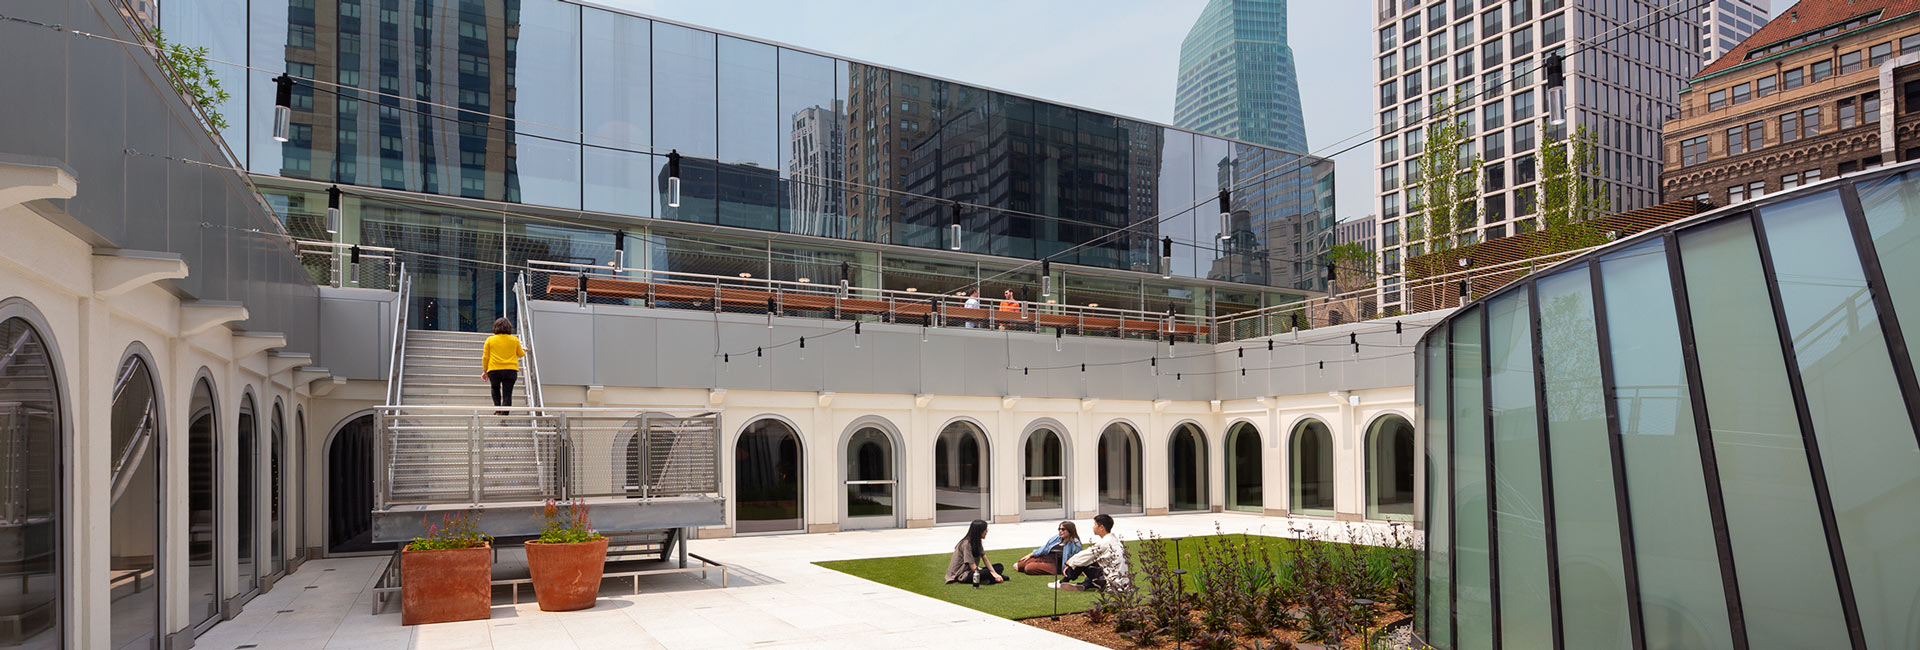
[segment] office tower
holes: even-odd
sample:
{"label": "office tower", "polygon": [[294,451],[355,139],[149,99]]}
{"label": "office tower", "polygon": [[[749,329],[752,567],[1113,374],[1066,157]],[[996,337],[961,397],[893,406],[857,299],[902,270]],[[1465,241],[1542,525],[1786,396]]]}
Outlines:
{"label": "office tower", "polygon": [[1182,43],[1174,123],[1183,128],[1289,151],[1306,152],[1307,146],[1293,54],[1287,39],[1287,9],[1285,0],[1210,0]]}
{"label": "office tower", "polygon": [[1733,48],[1767,24],[1770,12],[1770,0],[1713,0],[1712,4],[1702,8],[1700,43],[1703,62],[1710,63],[1730,52]]}

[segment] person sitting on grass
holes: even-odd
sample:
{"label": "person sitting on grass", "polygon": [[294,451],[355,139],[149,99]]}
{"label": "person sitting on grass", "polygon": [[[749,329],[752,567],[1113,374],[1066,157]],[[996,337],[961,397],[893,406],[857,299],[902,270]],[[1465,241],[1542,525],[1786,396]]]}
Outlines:
{"label": "person sitting on grass", "polygon": [[1056,534],[1048,539],[1043,545],[1016,561],[1016,570],[1029,575],[1054,575],[1060,571],[1066,558],[1070,558],[1080,551],[1082,543],[1077,534],[1077,528],[1073,521],[1061,521],[1057,529]]}
{"label": "person sitting on grass", "polygon": [[977,587],[982,584],[995,584],[1007,581],[1001,564],[990,564],[986,555],[983,543],[988,524],[982,520],[973,520],[970,525],[965,537],[957,543],[950,560],[946,573],[947,584],[970,583]]}
{"label": "person sitting on grass", "polygon": [[[1066,572],[1059,583],[1050,583],[1049,587],[1082,592],[1087,589],[1104,590],[1111,587],[1123,587],[1130,584],[1129,572],[1123,542],[1112,532],[1113,520],[1109,514],[1095,515],[1093,531],[1096,539],[1081,552],[1075,554],[1066,560]],[[1085,580],[1077,584],[1072,581],[1083,576]]]}

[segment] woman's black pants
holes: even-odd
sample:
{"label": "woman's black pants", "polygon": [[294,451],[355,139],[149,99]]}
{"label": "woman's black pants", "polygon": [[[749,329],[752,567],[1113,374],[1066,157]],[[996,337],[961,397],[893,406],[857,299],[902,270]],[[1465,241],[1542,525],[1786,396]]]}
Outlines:
{"label": "woman's black pants", "polygon": [[[517,370],[507,369],[500,369],[487,372],[487,378],[491,386],[493,404],[498,407],[505,406],[512,406],[512,395],[513,387],[517,380]],[[503,411],[497,414],[505,414]]]}

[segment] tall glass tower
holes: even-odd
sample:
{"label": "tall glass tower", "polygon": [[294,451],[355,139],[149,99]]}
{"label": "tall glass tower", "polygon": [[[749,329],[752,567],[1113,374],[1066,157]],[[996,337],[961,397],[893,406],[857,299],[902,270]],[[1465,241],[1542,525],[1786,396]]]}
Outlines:
{"label": "tall glass tower", "polygon": [[1260,145],[1298,152],[1307,151],[1293,52],[1287,42],[1286,0],[1210,0],[1182,43],[1175,111],[1176,126]]}

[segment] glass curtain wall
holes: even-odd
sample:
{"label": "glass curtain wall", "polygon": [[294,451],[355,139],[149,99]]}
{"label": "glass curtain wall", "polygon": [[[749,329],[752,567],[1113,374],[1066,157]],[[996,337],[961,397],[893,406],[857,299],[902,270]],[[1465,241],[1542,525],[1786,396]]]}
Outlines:
{"label": "glass curtain wall", "polygon": [[7,362],[0,366],[0,395],[8,396],[0,404],[0,443],[5,449],[0,462],[0,552],[0,562],[9,567],[5,598],[0,598],[0,618],[11,622],[0,627],[0,646],[62,647],[61,614],[65,593],[62,582],[65,546],[62,542],[63,473],[64,405],[53,356],[41,334],[23,318],[0,319],[0,354]]}
{"label": "glass curtain wall", "polygon": [[935,523],[965,523],[977,519],[987,519],[989,515],[986,487],[988,483],[988,451],[985,435],[977,426],[965,421],[956,421],[944,426],[935,443],[934,475]]}
{"label": "glass curtain wall", "polygon": [[1209,460],[1207,440],[1197,425],[1186,423],[1176,427],[1169,439],[1169,505],[1171,511],[1205,511],[1209,508],[1208,481]]}
{"label": "glass curtain wall", "polygon": [[[220,506],[221,502],[219,461],[221,436],[213,386],[207,379],[195,381],[189,404],[188,423],[188,488],[186,542],[188,561],[188,619],[196,627],[213,620],[219,614],[221,598],[220,579],[216,562],[221,550]],[[372,467],[370,453],[364,467]],[[367,511],[372,510],[370,496]]]}
{"label": "glass curtain wall", "polygon": [[110,424],[112,437],[109,460],[110,514],[108,594],[111,604],[111,648],[155,648],[160,631],[159,598],[161,587],[158,571],[160,559],[160,462],[163,419],[158,409],[157,386],[145,358],[131,355],[123,362],[117,374]]}
{"label": "glass curtain wall", "polygon": [[1108,426],[1101,435],[1097,451],[1099,512],[1107,514],[1139,514],[1142,510],[1142,457],[1139,435],[1130,425],[1116,422]]}
{"label": "glass curtain wall", "polygon": [[1230,426],[1226,446],[1229,455],[1226,461],[1229,509],[1256,512],[1264,512],[1262,461],[1262,446],[1259,432],[1251,423],[1241,422]]}
{"label": "glass curtain wall", "polygon": [[1369,428],[1366,438],[1367,509],[1365,516],[1369,519],[1411,520],[1413,516],[1414,494],[1414,427],[1405,418],[1390,414],[1378,417]]}
{"label": "glass curtain wall", "polygon": [[1049,428],[1041,427],[1029,433],[1023,445],[1022,462],[1024,477],[1024,506],[1026,518],[1035,519],[1063,518],[1065,511],[1066,465],[1064,444],[1061,436]]}
{"label": "glass curtain wall", "polygon": [[[1320,254],[1331,162],[707,31],[554,0],[507,3],[411,3],[362,9],[363,2],[326,0],[310,6],[265,0],[225,0],[163,11],[161,25],[188,45],[206,45],[221,60],[246,61],[260,70],[230,73],[236,149],[254,173],[375,188],[929,248],[948,246],[944,229],[958,217],[965,251],[1157,274],[1161,236],[1176,239],[1175,274],[1291,288],[1318,288],[1306,257]],[[270,140],[272,80],[281,69],[297,79],[288,142]],[[1224,186],[1238,192],[1229,241],[1219,239],[1218,206],[1194,205]],[[667,195],[669,151],[681,154],[679,200]],[[364,244],[350,227],[340,238]],[[1140,223],[1136,233],[1105,236]]]}
{"label": "glass curtain wall", "polygon": [[801,449],[797,434],[781,420],[762,419],[748,426],[736,442],[734,488],[736,533],[781,532],[803,530],[802,503]]}
{"label": "glass curtain wall", "polygon": [[1421,624],[1429,641],[1446,650],[1489,647],[1690,648],[1920,647],[1912,579],[1920,572],[1920,442],[1920,387],[1904,337],[1914,321],[1901,318],[1919,301],[1920,175],[1894,168],[1778,195],[1640,235],[1516,283],[1449,317],[1422,340],[1419,393],[1430,453],[1447,472],[1429,472],[1430,501]]}
{"label": "glass curtain wall", "polygon": [[1296,425],[1289,444],[1290,468],[1290,511],[1296,514],[1320,516],[1334,516],[1334,486],[1333,447],[1331,434],[1325,424],[1317,420],[1308,420]]}

